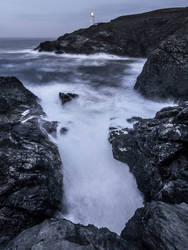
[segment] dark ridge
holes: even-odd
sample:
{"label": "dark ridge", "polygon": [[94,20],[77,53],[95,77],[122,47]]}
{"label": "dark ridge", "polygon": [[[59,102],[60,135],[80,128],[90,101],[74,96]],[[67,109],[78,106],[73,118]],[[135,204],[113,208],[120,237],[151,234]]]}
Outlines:
{"label": "dark ridge", "polygon": [[147,57],[150,53],[153,50],[158,46],[160,42],[173,35],[183,26],[187,19],[188,13],[188,7],[184,8],[179,8],[165,9],[134,15],[122,16],[107,23],[100,23],[85,29],[81,29],[69,34],[65,34],[54,41],[47,41],[40,44],[36,49],[40,51],[45,51],[59,53],[76,53],[83,54],[106,53],[114,54],[122,56]]}

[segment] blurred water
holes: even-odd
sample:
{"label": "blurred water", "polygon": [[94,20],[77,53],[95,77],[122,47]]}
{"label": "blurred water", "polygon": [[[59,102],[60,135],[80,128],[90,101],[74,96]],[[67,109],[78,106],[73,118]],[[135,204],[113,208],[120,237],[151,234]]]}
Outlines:
{"label": "blurred water", "polygon": [[[54,120],[59,122],[58,131],[58,135],[55,141],[57,144],[63,161],[64,183],[64,202],[67,208],[62,215],[74,222],[84,224],[94,224],[99,227],[107,227],[111,230],[120,233],[128,219],[132,216],[137,208],[142,206],[143,200],[137,188],[135,180],[129,170],[128,166],[113,159],[111,146],[108,141],[109,127],[130,127],[126,120],[132,116],[153,117],[156,111],[171,103],[163,103],[146,100],[134,91],[133,87],[137,77],[141,70],[145,61],[144,59],[126,58],[103,54],[89,56],[85,55],[58,55],[51,53],[39,53],[33,50],[39,42],[39,40],[27,40],[21,42],[0,40],[0,74],[3,75],[14,75],[24,82],[25,86],[33,92],[40,98],[42,106],[47,115],[47,119],[52,121]],[[80,97],[62,106],[58,97],[59,92],[70,92],[78,94]],[[68,130],[67,134],[61,136],[60,129],[65,126]],[[6,42],[6,46],[1,46]]]}

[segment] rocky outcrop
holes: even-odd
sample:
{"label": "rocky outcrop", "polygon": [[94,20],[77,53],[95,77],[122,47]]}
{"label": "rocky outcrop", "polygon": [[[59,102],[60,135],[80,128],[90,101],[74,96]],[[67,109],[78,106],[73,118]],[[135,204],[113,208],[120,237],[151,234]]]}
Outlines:
{"label": "rocky outcrop", "polygon": [[15,249],[20,250],[31,249],[52,250],[50,249],[63,250],[72,250],[76,249],[85,250],[93,250],[97,249],[106,250],[142,250],[146,249],[151,250],[167,250],[186,249],[188,242],[188,205],[184,203],[180,205],[173,205],[162,202],[153,202],[149,203],[143,208],[138,209],[132,219],[131,218],[122,232],[120,237],[114,233],[105,228],[99,229],[92,225],[84,226],[78,224],[74,224],[70,221],[59,219],[52,219],[44,221],[43,223],[26,230],[23,232],[10,242],[4,250],[11,250]]}
{"label": "rocky outcrop", "polygon": [[99,53],[109,53],[123,56],[125,55],[137,57],[144,57],[148,56],[150,52],[158,46],[160,42],[171,36],[182,28],[185,22],[187,22],[188,8],[175,8],[173,9],[164,9],[136,15],[123,16],[113,20],[108,23],[100,23],[92,26],[86,29],[81,29],[70,34],[66,34],[60,37],[55,41],[47,41],[39,45],[36,49],[40,51],[44,51],[60,53],[82,53],[86,54]]}
{"label": "rocky outcrop", "polygon": [[25,229],[41,222],[46,218],[53,216],[56,211],[61,208],[62,194],[62,174],[60,157],[56,146],[50,141],[46,130],[41,125],[45,123],[40,116],[44,114],[41,107],[38,103],[37,97],[24,87],[20,81],[13,77],[0,77],[0,246],[12,238]]}
{"label": "rocky outcrop", "polygon": [[64,104],[71,101],[73,99],[78,98],[78,95],[73,93],[61,93],[60,91],[59,96],[60,99],[62,104]]}
{"label": "rocky outcrop", "polygon": [[188,202],[188,177],[187,173],[188,169],[188,102],[186,102],[181,105],[162,109],[156,116],[154,119],[143,119],[134,125],[132,129],[124,129],[115,131],[111,133],[110,139],[112,143],[113,154],[116,159],[128,164],[132,173],[135,175],[139,189],[143,192],[147,201],[156,200],[175,203]]}
{"label": "rocky outcrop", "polygon": [[[133,124],[133,129],[124,129],[111,131],[110,138],[112,145],[114,158],[128,164],[137,181],[138,187],[144,195],[146,203],[144,207],[137,210],[134,216],[130,219],[125,228],[121,233],[121,237],[127,240],[129,244],[134,243],[141,250],[145,249],[150,250],[167,250],[186,249],[188,244],[188,176],[188,101],[176,106],[165,108],[158,112],[154,119],[141,119],[136,117],[137,123]],[[136,122],[134,117],[130,122]]]}
{"label": "rocky outcrop", "polygon": [[132,242],[137,245],[138,249],[157,250],[180,250],[187,249],[188,243],[188,205],[184,203],[177,205],[168,204],[163,202],[154,202],[149,203],[143,208],[137,210],[133,218],[131,218],[127,224],[125,229],[121,232],[121,237],[127,240],[131,245],[131,241]]}
{"label": "rocky outcrop", "polygon": [[188,34],[188,18],[187,20],[187,31],[184,33],[184,37],[180,39],[178,38],[173,39],[162,42],[157,49],[152,52],[144,66],[142,73],[139,76],[136,83],[135,88],[137,90],[146,97],[151,98],[169,98],[179,100],[188,100]]}
{"label": "rocky outcrop", "polygon": [[12,241],[8,245],[4,250],[11,250],[15,249],[19,250],[32,249],[50,250],[54,249],[59,250],[94,250],[98,249],[105,250],[138,250],[134,245],[130,246],[127,242],[114,233],[105,228],[99,229],[91,225],[87,226],[83,226],[78,224],[76,225],[66,220],[54,219],[50,219],[52,220],[47,220],[41,224],[34,227],[25,231]]}

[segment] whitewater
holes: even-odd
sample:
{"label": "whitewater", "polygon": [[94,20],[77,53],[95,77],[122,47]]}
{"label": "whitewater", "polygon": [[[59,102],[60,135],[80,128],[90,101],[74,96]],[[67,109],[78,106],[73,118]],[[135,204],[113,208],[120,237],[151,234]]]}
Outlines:
{"label": "whitewater", "polygon": [[[126,222],[132,217],[136,209],[143,206],[143,198],[141,194],[138,190],[134,176],[131,174],[127,165],[117,161],[113,158],[111,145],[108,141],[109,132],[109,128],[118,128],[129,127],[133,126],[126,119],[136,116],[147,118],[153,117],[157,111],[171,103],[146,100],[133,89],[137,77],[141,71],[146,59],[129,58],[103,54],[90,55],[58,55],[51,53],[39,53],[32,50],[39,40],[22,40],[17,47],[14,40],[5,41],[0,41],[1,48],[0,69],[0,75],[13,75],[19,78],[29,90],[39,97],[41,104],[47,116],[43,118],[52,121],[58,121],[58,126],[57,137],[50,137],[57,145],[60,153],[63,165],[62,169],[64,178],[63,185],[64,195],[63,200],[64,206],[59,216],[84,225],[93,224],[99,227],[107,227],[111,230],[119,234],[124,227]],[[59,92],[66,93],[74,93],[80,96],[63,106],[59,98]],[[64,134],[60,133],[62,128],[66,128],[67,132]]]}

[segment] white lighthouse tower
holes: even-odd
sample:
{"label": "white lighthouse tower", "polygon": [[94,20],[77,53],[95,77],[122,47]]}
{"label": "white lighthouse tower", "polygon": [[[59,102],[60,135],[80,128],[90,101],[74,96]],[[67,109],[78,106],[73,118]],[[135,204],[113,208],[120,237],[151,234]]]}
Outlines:
{"label": "white lighthouse tower", "polygon": [[95,23],[95,15],[93,11],[91,11],[90,14],[90,21],[91,25],[94,25]]}

